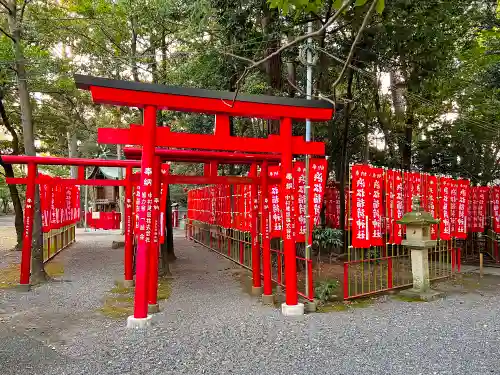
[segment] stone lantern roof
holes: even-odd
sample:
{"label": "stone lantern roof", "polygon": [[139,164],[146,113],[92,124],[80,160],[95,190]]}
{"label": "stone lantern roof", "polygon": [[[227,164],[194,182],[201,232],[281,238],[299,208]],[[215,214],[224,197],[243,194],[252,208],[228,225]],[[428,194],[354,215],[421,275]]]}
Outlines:
{"label": "stone lantern roof", "polygon": [[414,196],[412,199],[412,211],[405,213],[401,219],[396,221],[398,224],[407,225],[420,226],[424,226],[434,224],[438,224],[439,220],[434,218],[430,213],[424,210],[421,206],[421,200],[419,196]]}

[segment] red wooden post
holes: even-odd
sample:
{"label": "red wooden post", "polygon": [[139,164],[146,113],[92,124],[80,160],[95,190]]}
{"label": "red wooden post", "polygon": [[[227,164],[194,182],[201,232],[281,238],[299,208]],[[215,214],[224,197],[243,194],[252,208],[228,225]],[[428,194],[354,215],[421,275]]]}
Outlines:
{"label": "red wooden post", "polygon": [[204,166],[204,176],[206,176],[207,177],[211,175],[211,167],[210,163],[205,163]]}
{"label": "red wooden post", "polygon": [[21,260],[20,281],[20,285],[29,287],[30,283],[31,263],[31,251],[32,243],[33,221],[34,205],[35,195],[35,183],[37,172],[37,165],[33,163],[29,163],[28,166],[25,207],[24,218],[24,234]]}
{"label": "red wooden post", "polygon": [[[252,292],[253,295],[262,295],[261,276],[261,272],[260,268],[261,264],[260,253],[260,246],[258,234],[258,186],[257,184],[251,184],[251,237],[252,259],[252,275],[253,279]],[[250,172],[250,177],[257,177],[257,166],[255,163],[251,165]]]}
{"label": "red wooden post", "polygon": [[127,167],[126,172],[125,202],[125,235],[124,258],[124,286],[129,287],[133,286],[133,239],[132,216],[132,197],[133,193],[132,174],[132,167]]}
{"label": "red wooden post", "polygon": [[[144,129],[143,150],[141,164],[141,175],[140,182],[141,186],[140,207],[138,218],[139,224],[137,253],[136,266],[136,281],[134,307],[134,319],[145,319],[148,315],[148,297],[147,293],[148,285],[148,258],[152,229],[151,222],[147,222],[147,218],[151,218],[152,212],[152,201],[150,205],[147,197],[152,197],[153,191],[153,175],[152,171],[154,167],[154,147],[156,124],[156,108],[152,106],[146,106],[144,109]],[[141,325],[139,322],[135,323],[129,318],[128,326],[133,327]]]}
{"label": "red wooden post", "polygon": [[267,177],[268,177],[268,168],[267,161],[264,161],[261,168],[261,227],[263,251],[262,259],[263,271],[263,303],[273,304],[272,287],[271,253],[270,248],[270,228],[269,205],[269,197]]}
{"label": "red wooden post", "polygon": [[[160,175],[160,171],[161,165],[160,158],[156,156],[154,159],[153,178],[153,189],[152,198],[148,198],[152,200],[153,207],[151,221],[151,225],[153,229],[151,232],[151,245],[149,249],[148,301],[148,313],[155,313],[159,311],[159,308],[157,300],[158,284],[159,237],[160,194],[160,182],[161,184]],[[164,177],[168,180],[168,175]]]}
{"label": "red wooden post", "polygon": [[282,311],[284,315],[302,315],[304,311],[303,304],[298,305],[296,262],[296,255],[294,235],[294,225],[295,219],[292,215],[293,199],[292,159],[292,123],[290,118],[283,118],[281,122],[280,132],[282,149],[282,160],[281,167],[282,185],[280,202],[282,206],[284,229],[284,249],[286,296],[286,302],[282,306]]}

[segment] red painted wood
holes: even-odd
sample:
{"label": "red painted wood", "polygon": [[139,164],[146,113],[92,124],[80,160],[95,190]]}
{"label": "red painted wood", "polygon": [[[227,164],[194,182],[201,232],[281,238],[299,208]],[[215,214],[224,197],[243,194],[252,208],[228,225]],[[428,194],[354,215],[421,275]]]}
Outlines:
{"label": "red painted wood", "polygon": [[[57,180],[57,184],[62,185],[69,185],[73,186],[76,185],[99,186],[126,186],[127,180],[116,180],[94,179],[81,179],[62,178]],[[27,184],[27,178],[6,178],[7,184]],[[38,177],[35,181],[37,185],[38,184],[47,183],[47,180],[42,177]]]}
{"label": "red painted wood", "polygon": [[146,318],[148,313],[148,273],[149,269],[148,265],[152,227],[151,222],[146,221],[148,217],[147,213],[152,211],[152,205],[148,201],[153,195],[153,191],[152,170],[154,166],[154,142],[156,123],[156,108],[151,106],[146,106],[144,112],[145,133],[142,159],[141,164],[141,178],[140,187],[141,195],[140,208],[138,217],[139,225],[138,240],[136,260],[136,278],[134,308],[134,318]]}
{"label": "red painted wood", "polygon": [[263,258],[262,262],[263,270],[263,295],[272,295],[272,276],[271,261],[270,238],[270,227],[269,204],[268,177],[268,166],[267,162],[263,162],[261,170],[261,228],[263,252],[262,256]]}
{"label": "red painted wood", "polygon": [[333,115],[333,108],[325,108],[301,107],[285,105],[245,102],[236,100],[233,104],[231,100],[227,101],[215,98],[203,98],[187,96],[120,89],[104,87],[90,86],[93,101],[96,103],[117,105],[142,108],[146,106],[154,106],[160,109],[166,109],[175,111],[204,113],[213,114],[219,113],[237,116],[253,117],[271,119],[280,119],[285,113],[289,118],[298,119],[310,119],[313,121],[321,121],[330,120]]}
{"label": "red painted wood", "polygon": [[[271,135],[267,138],[232,137],[228,135],[214,135],[183,133],[173,132],[167,127],[156,127],[156,147],[189,148],[207,150],[252,152],[260,152],[275,153],[280,151],[283,142],[280,136],[275,135]],[[143,141],[143,127],[140,125],[131,125],[130,129],[98,128],[98,142],[105,144],[117,144],[140,145]],[[292,137],[291,142],[292,154],[324,155],[325,151],[325,145],[321,142],[310,142],[306,143],[303,137]]]}
{"label": "red painted wood", "polygon": [[22,252],[21,257],[20,285],[29,285],[30,281],[31,263],[31,255],[32,239],[34,206],[35,196],[35,181],[37,173],[37,166],[33,163],[28,163],[27,184],[24,217],[24,231]]}
{"label": "red painted wood", "polygon": [[45,156],[8,155],[2,155],[2,160],[7,163],[12,164],[24,164],[33,163],[39,165],[59,165],[82,166],[97,166],[118,167],[122,167],[124,168],[128,166],[136,167],[140,167],[140,162],[133,160],[118,160],[96,159],[74,158],[53,157]]}
{"label": "red painted wood", "polygon": [[292,204],[291,200],[293,189],[293,183],[291,183],[292,173],[292,152],[291,148],[292,128],[291,118],[286,118],[281,120],[281,138],[283,139],[282,148],[282,161],[281,165],[282,171],[282,185],[280,201],[282,205],[284,228],[283,227],[284,239],[283,243],[284,249],[286,296],[286,305],[297,305],[298,301],[297,290],[296,255],[293,225],[294,221],[292,210]]}
{"label": "red painted wood", "polygon": [[[251,186],[251,235],[252,263],[252,267],[253,287],[257,288],[261,287],[261,272],[260,267],[261,263],[260,252],[260,247],[257,224],[258,226],[258,184],[254,182]],[[257,164],[251,164],[250,171],[249,175],[257,180]]]}
{"label": "red painted wood", "polygon": [[149,253],[148,297],[148,305],[157,305],[158,279],[159,247],[158,237],[160,205],[160,182],[161,170],[160,172],[161,165],[159,157],[155,156],[154,158],[153,179],[153,199],[152,222],[151,240],[150,244]]}
{"label": "red painted wood", "polygon": [[[255,182],[255,178],[234,176],[197,176],[169,175],[168,178],[169,184],[251,184]],[[87,179],[83,180],[77,179],[65,178],[63,179],[58,179],[58,184],[65,185],[109,186],[126,186],[128,180],[105,180]],[[6,178],[7,184],[27,184],[27,178]],[[40,184],[46,182],[43,177],[38,177],[35,183]],[[131,179],[133,183],[138,183],[138,176],[133,174]],[[268,180],[274,183],[279,183],[280,179],[276,178],[273,178]]]}
{"label": "red painted wood", "polygon": [[133,235],[132,218],[133,212],[132,208],[133,202],[133,189],[132,178],[133,172],[131,167],[127,167],[126,174],[125,202],[125,235],[124,258],[124,280],[131,281],[133,280]]}
{"label": "red painted wood", "polygon": [[[236,152],[220,152],[191,150],[180,150],[160,148],[156,148],[156,155],[160,156],[163,161],[189,162],[198,163],[206,162],[208,160],[218,161],[222,164],[250,164],[255,162],[260,163],[265,160],[269,163],[278,163],[282,160],[279,154],[252,154]],[[141,147],[124,147],[124,153],[128,159],[140,159],[142,151]]]}

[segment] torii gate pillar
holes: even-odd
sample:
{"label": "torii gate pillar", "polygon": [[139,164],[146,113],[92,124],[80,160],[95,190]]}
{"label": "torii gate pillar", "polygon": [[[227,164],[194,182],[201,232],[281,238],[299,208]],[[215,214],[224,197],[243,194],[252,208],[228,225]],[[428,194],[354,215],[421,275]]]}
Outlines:
{"label": "torii gate pillar", "polygon": [[151,322],[151,315],[148,315],[148,270],[149,256],[152,249],[152,240],[154,237],[154,229],[152,217],[153,211],[154,177],[159,178],[153,172],[154,167],[156,118],[156,107],[148,105],[144,109],[144,139],[141,166],[140,189],[141,193],[138,218],[139,226],[136,265],[136,272],[134,308],[134,312],[133,316],[129,316],[127,322],[127,327],[132,328],[143,328],[149,326]]}

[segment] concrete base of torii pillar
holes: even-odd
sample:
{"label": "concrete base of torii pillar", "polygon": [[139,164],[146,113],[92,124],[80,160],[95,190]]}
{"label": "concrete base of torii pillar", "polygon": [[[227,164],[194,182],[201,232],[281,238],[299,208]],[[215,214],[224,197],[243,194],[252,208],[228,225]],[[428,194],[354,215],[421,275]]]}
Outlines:
{"label": "concrete base of torii pillar", "polygon": [[305,308],[303,303],[297,303],[297,305],[287,305],[286,303],[282,303],[281,307],[282,309],[282,314],[285,316],[300,316],[304,315],[304,312]]}
{"label": "concrete base of torii pillar", "polygon": [[153,316],[149,315],[145,318],[135,318],[133,315],[128,317],[127,322],[127,328],[136,329],[142,329],[147,328],[151,326],[152,317]]}
{"label": "concrete base of torii pillar", "polygon": [[400,294],[407,297],[427,301],[435,300],[441,297],[443,294],[430,288],[428,257],[428,248],[424,249],[411,249],[412,272],[413,278],[413,288],[401,292]]}

